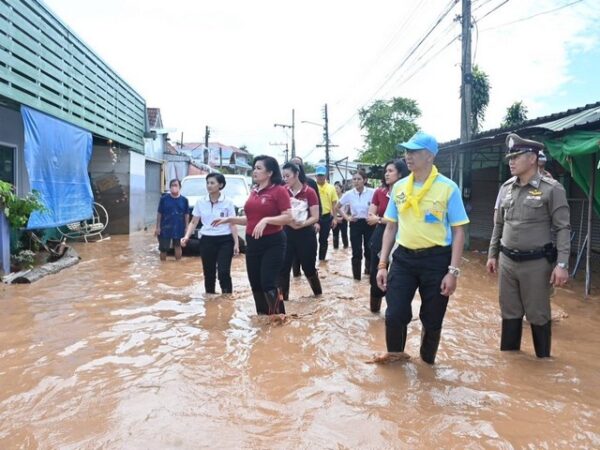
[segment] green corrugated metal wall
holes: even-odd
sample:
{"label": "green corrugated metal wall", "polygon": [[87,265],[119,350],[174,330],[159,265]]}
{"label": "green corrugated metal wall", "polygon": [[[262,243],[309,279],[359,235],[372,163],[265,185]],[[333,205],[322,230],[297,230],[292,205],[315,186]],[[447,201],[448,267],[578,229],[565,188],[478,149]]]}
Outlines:
{"label": "green corrugated metal wall", "polygon": [[34,108],[84,128],[100,136],[111,139],[139,152],[143,152],[143,135],[145,128],[145,100],[128,85],[101,59],[97,56],[64,24],[43,4],[34,0],[0,0],[0,95],[14,101]]}

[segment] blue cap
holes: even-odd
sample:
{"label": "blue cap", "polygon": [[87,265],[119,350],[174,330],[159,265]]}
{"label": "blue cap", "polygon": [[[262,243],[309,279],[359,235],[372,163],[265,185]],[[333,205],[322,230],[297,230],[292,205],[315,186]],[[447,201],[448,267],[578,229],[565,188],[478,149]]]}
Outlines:
{"label": "blue cap", "polygon": [[416,133],[406,142],[398,144],[396,147],[399,150],[405,149],[409,151],[413,151],[425,149],[432,153],[435,156],[438,152],[438,144],[436,139],[431,135],[420,131]]}
{"label": "blue cap", "polygon": [[320,175],[325,176],[327,175],[327,170],[325,166],[324,166],[321,165],[316,167],[316,175]]}

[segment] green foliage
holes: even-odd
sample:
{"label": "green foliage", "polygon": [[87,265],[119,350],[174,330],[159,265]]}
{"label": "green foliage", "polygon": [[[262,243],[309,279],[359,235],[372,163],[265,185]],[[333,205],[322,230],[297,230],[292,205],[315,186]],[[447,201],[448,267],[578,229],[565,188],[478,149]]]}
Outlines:
{"label": "green foliage", "polygon": [[527,120],[528,108],[524,105],[522,101],[517,101],[507,108],[506,114],[500,127],[515,127],[521,124]]}
{"label": "green foliage", "polygon": [[14,192],[13,186],[9,183],[0,181],[0,207],[4,212],[11,228],[17,230],[26,226],[30,216],[35,211],[45,211],[46,209],[41,200],[39,192],[34,190],[26,196],[22,198],[17,196]]}
{"label": "green foliage", "polygon": [[472,85],[472,132],[473,134],[481,131],[481,125],[484,120],[486,111],[490,98],[489,94],[490,88],[489,76],[476,65],[474,65],[472,69],[472,74],[473,78]]}
{"label": "green foliage", "polygon": [[421,111],[416,101],[412,99],[401,97],[395,97],[388,101],[377,100],[367,108],[361,108],[359,112],[360,126],[365,132],[365,149],[361,151],[359,157],[359,161],[375,164],[380,164],[390,159],[397,157],[396,145],[409,139],[419,128],[415,122],[421,115]]}

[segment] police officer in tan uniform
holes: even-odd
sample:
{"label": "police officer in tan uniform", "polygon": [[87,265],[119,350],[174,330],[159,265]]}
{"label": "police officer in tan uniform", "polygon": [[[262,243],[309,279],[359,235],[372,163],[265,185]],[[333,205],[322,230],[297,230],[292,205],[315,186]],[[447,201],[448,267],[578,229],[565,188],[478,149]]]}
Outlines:
{"label": "police officer in tan uniform", "polygon": [[[534,346],[537,357],[549,357],[551,348],[551,321],[550,300],[551,286],[563,286],[568,280],[568,265],[570,249],[570,225],[569,208],[564,188],[559,182],[538,173],[538,154],[543,148],[543,143],[524,139],[515,134],[509,134],[506,140],[508,160],[512,177],[500,187],[499,204],[488,253],[487,270],[491,273],[499,272],[499,298],[502,320],[501,351],[520,350],[523,315],[530,321]],[[553,233],[556,233],[556,248],[552,243]]]}

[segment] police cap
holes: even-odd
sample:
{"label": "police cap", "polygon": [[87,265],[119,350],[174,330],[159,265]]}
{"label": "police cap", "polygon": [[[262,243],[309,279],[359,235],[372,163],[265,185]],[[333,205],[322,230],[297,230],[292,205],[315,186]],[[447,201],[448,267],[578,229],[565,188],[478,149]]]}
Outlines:
{"label": "police cap", "polygon": [[510,158],[526,153],[531,152],[537,154],[545,147],[542,143],[535,141],[521,138],[521,137],[514,133],[512,133],[507,136],[506,141],[506,145],[507,149],[506,158]]}

